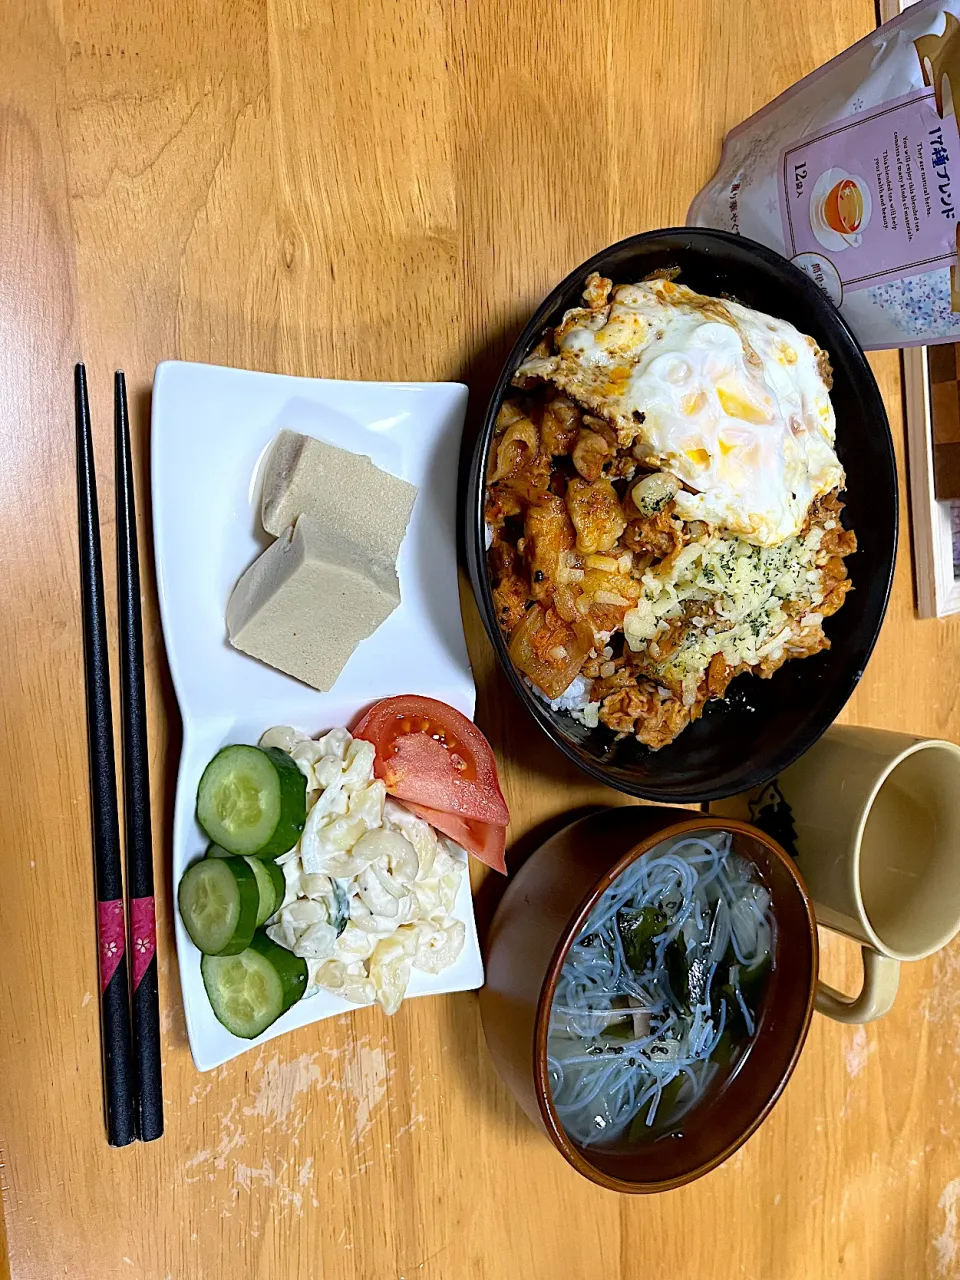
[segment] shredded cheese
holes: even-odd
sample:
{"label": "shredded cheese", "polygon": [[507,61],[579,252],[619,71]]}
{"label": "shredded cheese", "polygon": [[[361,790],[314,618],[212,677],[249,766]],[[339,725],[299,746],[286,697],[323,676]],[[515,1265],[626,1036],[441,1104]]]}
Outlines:
{"label": "shredded cheese", "polygon": [[[642,575],[642,597],[624,617],[624,635],[630,648],[659,660],[662,651],[653,639],[678,620],[688,619],[680,646],[660,665],[662,673],[681,685],[686,706],[696,701],[698,687],[713,655],[720,652],[729,666],[756,665],[766,657],[778,655],[794,635],[820,620],[814,607],[824,599],[820,545],[824,531],[815,527],[802,538],[791,538],[775,547],[760,547],[735,537],[708,536],[683,548]],[[795,617],[783,607],[789,602],[804,603],[803,617]],[[690,610],[698,602],[703,608]]]}

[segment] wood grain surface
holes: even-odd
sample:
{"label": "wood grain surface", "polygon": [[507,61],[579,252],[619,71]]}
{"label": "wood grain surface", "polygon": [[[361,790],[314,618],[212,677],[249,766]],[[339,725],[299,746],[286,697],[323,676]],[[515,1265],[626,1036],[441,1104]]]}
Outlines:
{"label": "wood grain surface", "polygon": [[[594,1277],[907,1280],[960,1276],[960,1104],[960,947],[907,969],[895,1011],[880,1024],[856,1031],[817,1019],[796,1076],[768,1122],[728,1165],[689,1189],[658,1198],[620,1198],[583,1182],[531,1128],[498,1081],[484,1047],[474,995],[408,1002],[391,1022],[374,1010],[307,1028],[201,1077],[187,1051],[172,941],[168,839],[179,736],[153,594],[146,464],[152,370],[172,356],[304,375],[468,381],[474,422],[513,335],[549,286],[594,250],[631,232],[682,222],[689,200],[713,169],[724,130],[874,26],[872,1],[716,0],[192,0],[12,0],[3,6],[0,76],[0,760],[4,785],[0,935],[0,1182],[13,1280],[261,1280],[496,1280]],[[86,358],[99,448],[105,561],[113,560],[110,382],[115,366],[126,369],[136,433],[159,900],[167,1135],[159,1143],[112,1151],[103,1138],[75,521],[71,365]],[[960,739],[960,621],[916,621],[906,532],[891,607],[877,651],[845,715],[861,722]],[[575,773],[538,735],[499,677],[467,590],[463,612],[479,686],[478,718],[500,754],[516,861],[582,807],[618,798]],[[905,474],[898,357],[874,358]],[[854,947],[826,941],[826,977],[853,985]],[[478,880],[478,917],[488,919],[499,886]]]}

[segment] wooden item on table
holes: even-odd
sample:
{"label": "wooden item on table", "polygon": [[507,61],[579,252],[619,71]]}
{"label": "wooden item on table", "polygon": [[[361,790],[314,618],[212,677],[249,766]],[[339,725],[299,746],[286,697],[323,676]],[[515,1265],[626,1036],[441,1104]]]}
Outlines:
{"label": "wooden item on table", "polygon": [[[703,0],[454,4],[176,4],[65,0],[56,8],[23,4],[0,49],[6,104],[0,210],[5,280],[0,372],[4,570],[0,577],[0,764],[7,779],[0,923],[0,1190],[16,1280],[214,1279],[437,1280],[581,1278],[827,1280],[947,1277],[957,1268],[959,1102],[950,1081],[960,1005],[959,945],[905,970],[899,1003],[880,1025],[849,1029],[817,1018],[785,1096],[741,1153],[692,1186],[659,1198],[617,1196],[578,1177],[531,1125],[500,1080],[484,1046],[475,995],[408,1000],[393,1020],[367,1008],[288,1035],[216,1071],[198,1075],[189,1054],[172,943],[159,952],[165,1107],[165,1140],[118,1151],[105,1145],[98,1108],[97,978],[89,940],[92,885],[79,646],[72,424],[64,391],[80,341],[99,370],[126,369],[136,476],[142,478],[155,362],[168,356],[318,377],[466,379],[474,425],[514,338],[550,287],[595,250],[639,229],[681,224],[691,197],[715,169],[720,139],[733,124],[874,27],[874,0],[798,5]],[[515,867],[575,812],[624,798],[579,772],[542,737],[499,673],[468,588],[461,600],[479,694],[477,720],[497,750]],[[960,618],[918,622],[905,534],[886,623],[845,716],[852,721],[960,741]],[[143,626],[155,845],[168,850],[180,730],[166,671],[152,566],[143,556]],[[871,355],[895,436],[907,516],[899,355]],[[848,991],[860,977],[859,948],[825,934],[821,953],[826,980]],[[478,922],[485,933],[503,880],[474,868]],[[171,940],[175,908],[167,875],[156,876],[160,941]],[[112,560],[113,522],[103,519],[103,553]],[[109,448],[110,422],[100,421],[95,446]],[[297,428],[300,405],[275,424]]]}
{"label": "wooden item on table", "polygon": [[138,1136],[146,1142],[162,1136],[163,1114],[157,957],[147,727],[136,510],[125,375],[119,370],[115,376],[115,475],[116,493],[118,601],[127,912],[130,962],[132,1027]]}
{"label": "wooden item on table", "polygon": [[75,369],[76,422],[80,550],[90,786],[96,878],[97,929],[99,962],[103,1083],[108,1139],[112,1146],[125,1146],[136,1139],[135,1082],[131,1051],[130,1019],[122,877],[109,668],[97,492],[86,375],[83,363]]}
{"label": "wooden item on table", "polygon": [[933,442],[933,460],[936,497],[938,501],[960,499],[960,401],[957,360],[958,344],[944,344],[928,348],[927,355],[930,384],[930,405]]}
{"label": "wooden item on table", "polygon": [[[794,1071],[810,1026],[818,984],[818,938],[812,903],[788,855],[768,835],[741,821],[656,805],[594,813],[557,832],[534,852],[506,891],[490,928],[487,981],[479,996],[484,1031],[495,1062],[523,1109],[579,1173],[601,1186],[619,1192],[648,1193],[680,1188],[716,1168],[745,1142],[769,1114]],[[724,1088],[721,1102],[712,1105],[707,1093],[667,1140],[581,1147],[568,1136],[552,1099],[547,1053],[550,1012],[566,952],[582,928],[584,902],[593,910],[604,893],[640,858],[668,840],[731,831],[735,853],[752,863],[770,894],[778,934],[775,959],[754,1042]]]}
{"label": "wooden item on table", "polygon": [[[917,610],[921,618],[942,617],[960,611],[960,501],[940,499],[937,491],[933,415],[936,386],[931,377],[931,358],[934,352],[955,352],[955,346],[907,348],[902,353],[905,416],[909,450],[909,472]],[[948,383],[946,391],[939,394],[942,420],[950,401]],[[949,355],[937,358],[939,372],[949,372]]]}

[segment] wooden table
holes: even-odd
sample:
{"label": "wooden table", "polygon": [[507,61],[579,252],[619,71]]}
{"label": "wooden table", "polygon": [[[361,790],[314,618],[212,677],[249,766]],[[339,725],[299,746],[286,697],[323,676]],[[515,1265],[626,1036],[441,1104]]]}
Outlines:
{"label": "wooden table", "polygon": [[[152,369],[167,356],[308,375],[468,381],[474,419],[515,332],[550,285],[594,250],[633,231],[681,222],[729,126],[873,27],[872,0],[728,3],[724,0],[358,0],[147,0],[119,5],[97,0],[8,4],[0,44],[0,496],[0,765],[5,783],[0,925],[0,1183],[14,1280],[213,1279],[435,1280],[594,1277],[909,1280],[960,1275],[960,1125],[955,1060],[960,1048],[960,946],[906,972],[896,1010],[879,1025],[854,1031],[818,1018],[792,1085],[766,1125],[726,1167],[685,1191],[653,1199],[620,1198],[581,1181],[534,1131],[498,1081],[485,1050],[473,994],[408,1003],[392,1021],[370,1010],[295,1033],[206,1076],[195,1072],[186,1043],[172,940],[170,884],[160,877],[161,963],[167,1134],[156,1144],[111,1151],[102,1126],[75,521],[71,365],[82,352],[90,375],[101,463],[110,458],[110,374],[123,365],[134,394],[145,567],[150,565],[147,452]],[[904,535],[891,609],[876,653],[846,714],[856,721],[960,739],[960,623],[914,620],[909,541]],[[478,718],[498,748],[517,857],[582,807],[616,798],[579,775],[542,741],[498,674],[467,590],[463,610],[479,685]],[[145,604],[157,863],[166,868],[179,732],[148,573]],[[904,470],[898,357],[874,359]],[[852,946],[826,942],[826,976],[853,985],[857,961]],[[105,562],[113,558],[112,475],[101,470]],[[479,884],[478,915],[488,917],[493,892]]]}

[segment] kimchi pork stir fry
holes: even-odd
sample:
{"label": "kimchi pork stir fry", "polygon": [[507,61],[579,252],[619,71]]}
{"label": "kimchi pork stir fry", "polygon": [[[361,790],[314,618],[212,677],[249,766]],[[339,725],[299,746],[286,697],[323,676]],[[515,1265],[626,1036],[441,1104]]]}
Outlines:
{"label": "kimchi pork stir fry", "polygon": [[657,749],[669,743],[743,672],[769,678],[788,659],[806,657],[830,646],[822,622],[840,608],[851,585],[843,560],[856,549],[855,535],[841,523],[844,474],[834,451],[835,422],[830,397],[831,373],[827,355],[791,325],[731,302],[699,295],[665,275],[618,289],[596,275],[588,278],[583,307],[570,311],[516,372],[516,393],[500,408],[489,460],[486,497],[488,555],[496,612],[514,664],[538,694],[591,728],[601,724]]}

